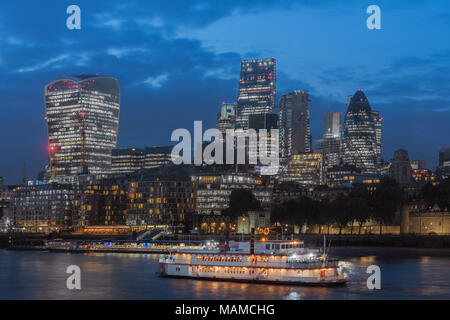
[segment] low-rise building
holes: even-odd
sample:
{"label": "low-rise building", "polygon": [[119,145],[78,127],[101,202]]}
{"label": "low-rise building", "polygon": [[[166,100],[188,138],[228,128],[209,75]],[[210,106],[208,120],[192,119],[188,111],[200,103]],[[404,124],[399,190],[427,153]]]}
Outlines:
{"label": "low-rise building", "polygon": [[219,214],[229,206],[229,196],[233,190],[242,188],[251,190],[257,200],[261,202],[262,207],[269,208],[271,204],[272,192],[272,188],[268,187],[261,177],[248,173],[239,173],[231,172],[229,173],[202,173],[194,174],[190,177],[195,184],[196,196],[196,202],[195,209],[197,213],[202,214],[211,214],[209,213]]}
{"label": "low-rise building", "polygon": [[171,161],[171,154],[172,146],[156,146],[154,147],[147,147],[142,149],[136,148],[121,148],[113,149],[112,154],[112,160],[111,173],[116,174],[132,173],[139,170],[156,168],[168,165]]}

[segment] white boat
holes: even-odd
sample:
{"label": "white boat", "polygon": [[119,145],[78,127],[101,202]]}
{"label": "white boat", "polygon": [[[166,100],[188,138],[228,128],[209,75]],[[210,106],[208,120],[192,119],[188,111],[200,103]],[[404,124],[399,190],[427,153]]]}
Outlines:
{"label": "white boat", "polygon": [[280,284],[329,286],[345,284],[347,279],[340,271],[338,259],[328,257],[325,251],[325,246],[322,252],[318,249],[305,249],[303,241],[293,240],[291,241],[230,241],[228,245],[213,249],[175,252],[160,259],[160,275],[167,277],[192,278],[197,279]]}

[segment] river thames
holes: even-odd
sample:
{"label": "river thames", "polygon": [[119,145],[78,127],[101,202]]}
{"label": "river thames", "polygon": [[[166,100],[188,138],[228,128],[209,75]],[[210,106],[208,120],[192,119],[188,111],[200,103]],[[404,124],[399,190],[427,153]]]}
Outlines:
{"label": "river thames", "polygon": [[[157,275],[159,255],[104,253],[82,254],[56,253],[32,251],[14,251],[0,250],[0,299],[198,299],[202,300],[215,299],[274,299],[278,300],[321,299],[450,299],[450,249],[373,248],[332,248],[331,254],[343,259],[342,271],[349,276],[348,286],[331,288],[255,284],[162,278]],[[381,268],[381,290],[367,290],[366,281],[369,276],[366,272],[367,266],[376,264]],[[68,265],[78,265],[81,270],[81,290],[67,290],[66,281],[70,275],[65,272]]]}

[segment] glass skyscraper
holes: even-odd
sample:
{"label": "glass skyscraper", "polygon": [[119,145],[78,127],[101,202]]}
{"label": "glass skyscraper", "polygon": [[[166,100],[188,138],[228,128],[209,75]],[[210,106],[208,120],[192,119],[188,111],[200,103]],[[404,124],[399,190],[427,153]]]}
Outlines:
{"label": "glass skyscraper", "polygon": [[343,143],[342,147],[343,157],[343,163],[353,165],[360,169],[362,173],[377,173],[378,169],[377,162],[377,151],[376,132],[371,108],[369,104],[368,100],[362,90],[358,90],[351,99],[345,117],[343,129]]}
{"label": "glass skyscraper", "polygon": [[280,101],[279,110],[280,146],[281,155],[284,159],[294,154],[305,153],[311,152],[310,114],[309,105],[309,96],[307,90],[298,90],[290,93],[283,94]]}
{"label": "glass skyscraper", "polygon": [[341,129],[341,113],[337,112],[332,113],[326,113],[324,116],[323,130],[322,139],[318,141],[318,146],[316,151],[321,153],[324,157],[324,168],[330,168],[334,166],[339,165],[340,161],[340,151]]}
{"label": "glass skyscraper", "polygon": [[244,60],[241,63],[241,70],[239,92],[237,111],[237,128],[248,129],[248,117],[252,114],[264,114],[273,112],[276,87],[276,62],[274,58],[266,59]]}
{"label": "glass skyscraper", "polygon": [[379,111],[373,110],[372,111],[372,115],[374,123],[375,130],[376,136],[376,146],[377,162],[379,166],[383,164],[382,151],[381,147],[382,145],[382,123],[383,119],[381,116]]}
{"label": "glass skyscraper", "polygon": [[94,174],[109,173],[111,168],[111,151],[116,147],[118,131],[120,104],[120,93],[118,80],[110,77],[83,75],[71,78],[58,80],[47,85],[44,92],[45,97],[46,117],[48,132],[48,144],[50,160],[51,175],[52,179],[62,176],[69,176],[84,173]]}

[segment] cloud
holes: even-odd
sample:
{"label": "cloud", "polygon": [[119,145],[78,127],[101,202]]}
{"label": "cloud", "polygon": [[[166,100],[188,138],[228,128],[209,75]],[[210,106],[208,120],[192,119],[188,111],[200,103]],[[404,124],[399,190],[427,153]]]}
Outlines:
{"label": "cloud", "polygon": [[70,55],[66,54],[63,54],[45,61],[41,62],[29,67],[24,67],[17,70],[17,72],[22,73],[31,72],[35,71],[49,67],[53,68],[57,68],[61,66],[57,63],[68,59]]}
{"label": "cloud", "polygon": [[168,79],[168,75],[167,73],[152,77],[149,77],[142,82],[154,88],[161,88],[164,82],[165,83]]}

